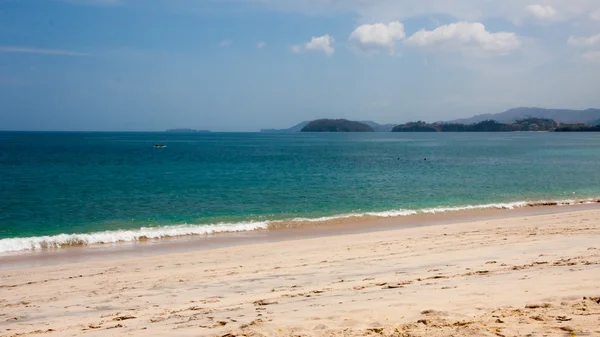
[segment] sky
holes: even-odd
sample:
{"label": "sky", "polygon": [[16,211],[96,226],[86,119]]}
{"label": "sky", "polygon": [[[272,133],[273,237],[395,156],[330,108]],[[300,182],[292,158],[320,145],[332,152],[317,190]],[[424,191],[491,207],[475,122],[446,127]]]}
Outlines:
{"label": "sky", "polygon": [[414,120],[437,121],[497,112],[520,106],[579,109],[600,108],[600,0],[0,0],[0,130],[113,131],[158,131],[170,128],[210,129],[216,131],[256,131],[262,128],[285,128],[302,121],[323,118],[342,118],[390,123],[401,123]]}

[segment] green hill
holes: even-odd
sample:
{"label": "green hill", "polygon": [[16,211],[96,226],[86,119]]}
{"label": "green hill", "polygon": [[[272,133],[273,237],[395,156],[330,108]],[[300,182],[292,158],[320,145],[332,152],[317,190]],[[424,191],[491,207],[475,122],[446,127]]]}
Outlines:
{"label": "green hill", "polygon": [[365,124],[359,122],[346,120],[347,119],[321,119],[309,122],[301,131],[304,132],[374,132],[373,128]]}
{"label": "green hill", "polygon": [[422,121],[416,122],[411,122],[399,125],[393,128],[392,132],[499,132],[522,131],[553,131],[557,129],[558,123],[551,119],[535,118],[526,118],[510,124],[500,123],[494,120],[486,120],[473,124],[467,125],[459,123],[436,123],[430,124]]}

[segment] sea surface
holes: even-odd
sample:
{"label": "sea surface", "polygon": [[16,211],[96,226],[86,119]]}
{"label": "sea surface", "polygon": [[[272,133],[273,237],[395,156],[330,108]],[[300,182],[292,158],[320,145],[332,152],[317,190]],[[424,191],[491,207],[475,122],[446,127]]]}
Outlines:
{"label": "sea surface", "polygon": [[[192,134],[146,133],[66,133],[0,132],[0,252],[43,249],[188,235],[205,235],[217,232],[244,231],[284,226],[290,223],[365,216],[385,217],[476,208],[507,208],[522,207],[544,201],[580,202],[600,198],[600,133],[375,133],[311,134],[212,133]],[[165,144],[166,148],[153,148],[156,143]]]}

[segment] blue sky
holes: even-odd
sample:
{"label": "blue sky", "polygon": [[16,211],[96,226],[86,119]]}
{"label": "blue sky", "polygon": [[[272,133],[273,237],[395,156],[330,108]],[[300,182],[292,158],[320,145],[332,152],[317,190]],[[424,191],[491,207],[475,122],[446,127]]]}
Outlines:
{"label": "blue sky", "polygon": [[576,108],[600,107],[600,2],[596,0],[453,0],[137,0],[0,0],[0,130],[160,130],[177,127],[233,131],[252,131],[290,126],[300,121],[328,117],[396,123],[419,119],[433,121],[502,111],[517,106]]}

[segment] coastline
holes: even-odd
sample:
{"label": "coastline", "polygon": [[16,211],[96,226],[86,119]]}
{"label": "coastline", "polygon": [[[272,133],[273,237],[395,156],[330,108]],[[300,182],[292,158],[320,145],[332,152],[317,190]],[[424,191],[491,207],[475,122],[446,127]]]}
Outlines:
{"label": "coastline", "polygon": [[4,252],[0,253],[0,270],[28,267],[36,267],[70,263],[95,261],[128,257],[138,257],[209,250],[244,245],[353,234],[363,234],[382,231],[482,221],[590,210],[600,210],[600,200],[594,198],[574,201],[546,202],[498,204],[494,207],[472,207],[456,209],[440,208],[444,211],[412,212],[394,216],[346,216],[315,219],[296,219],[292,222],[274,221],[276,225],[254,230],[235,232],[218,232],[207,235],[188,235],[101,244],[65,246],[61,248]]}
{"label": "coastline", "polygon": [[43,267],[0,270],[1,307],[0,320],[4,323],[0,334],[10,336],[46,333],[50,336],[81,334],[92,336],[111,335],[161,335],[228,336],[245,335],[268,336],[347,336],[351,335],[384,336],[509,336],[528,333],[561,334],[598,334],[599,296],[597,285],[600,271],[600,209],[579,205],[575,211],[560,207],[529,209],[548,212],[536,215],[522,215],[523,210],[497,211],[504,214],[494,219],[466,221],[400,228],[383,227],[377,231],[281,240],[203,250],[72,263]]}
{"label": "coastline", "polygon": [[51,251],[57,249],[77,247],[89,247],[106,244],[139,243],[196,236],[202,236],[209,237],[215,234],[232,233],[239,233],[266,230],[274,230],[288,228],[319,227],[335,225],[351,225],[357,223],[367,224],[380,219],[392,219],[399,221],[404,218],[412,218],[417,219],[421,216],[431,214],[458,214],[471,211],[504,210],[558,206],[567,206],[589,204],[600,204],[600,197],[579,199],[558,199],[527,201],[501,202],[485,204],[450,206],[416,209],[400,209],[381,211],[369,211],[354,213],[340,214],[314,218],[296,218],[228,223],[184,224],[173,224],[160,226],[122,229],[83,233],[63,233],[51,235],[24,237],[6,238],[0,239],[0,257],[8,253],[23,251]]}

